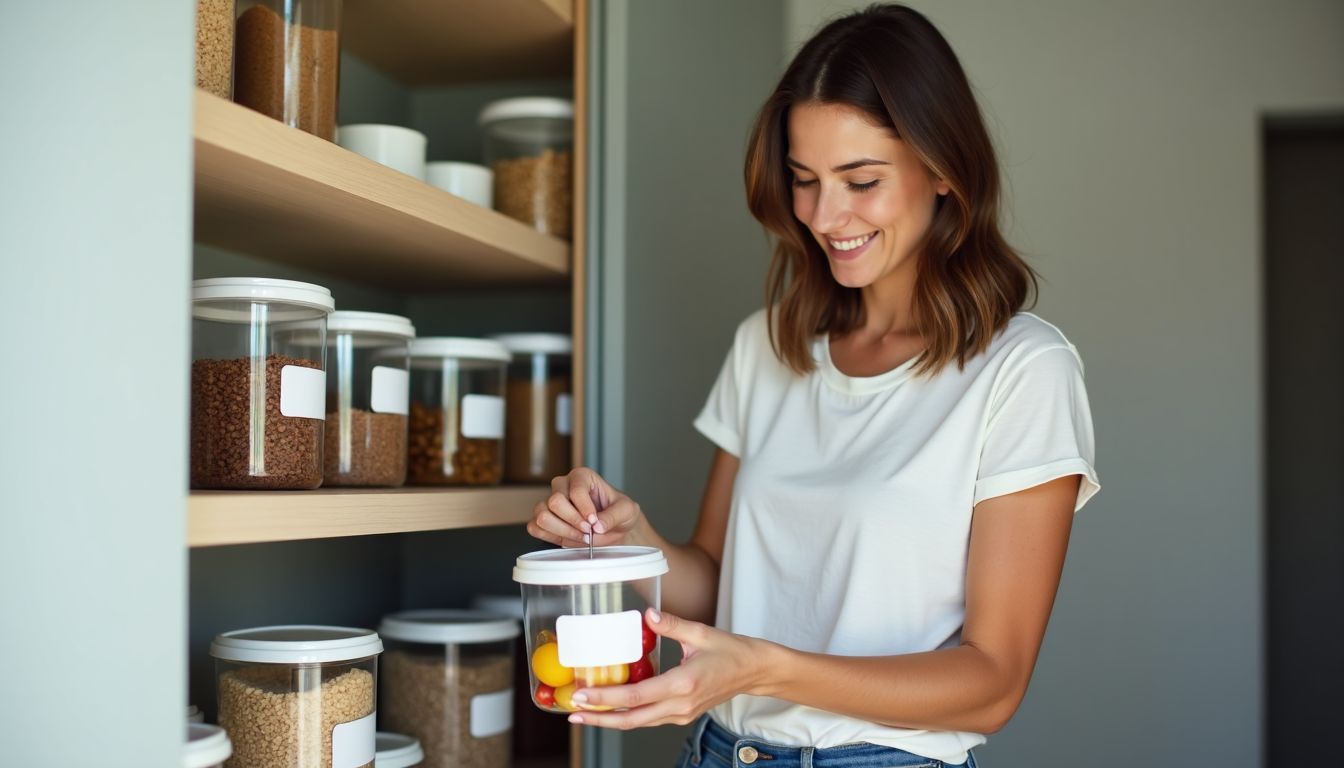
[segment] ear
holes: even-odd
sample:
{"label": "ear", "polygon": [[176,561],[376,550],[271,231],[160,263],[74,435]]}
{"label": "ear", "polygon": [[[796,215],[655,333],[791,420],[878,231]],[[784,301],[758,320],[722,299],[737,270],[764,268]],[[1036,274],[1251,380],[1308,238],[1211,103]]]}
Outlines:
{"label": "ear", "polygon": [[938,178],[935,187],[937,195],[941,197],[949,194],[950,190],[950,185],[944,178]]}

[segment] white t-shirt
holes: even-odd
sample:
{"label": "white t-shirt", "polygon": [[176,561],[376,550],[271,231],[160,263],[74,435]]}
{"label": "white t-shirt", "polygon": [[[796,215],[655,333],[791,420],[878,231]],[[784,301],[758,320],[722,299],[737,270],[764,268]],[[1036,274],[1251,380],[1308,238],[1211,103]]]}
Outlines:
{"label": "white t-shirt", "polygon": [[[932,377],[913,375],[914,361],[874,377],[848,377],[833,365],[825,336],[812,344],[817,370],[798,377],[773,354],[763,309],[739,325],[734,344],[695,427],[741,461],[733,491],[718,593],[717,627],[731,632],[766,639],[806,652],[856,656],[908,654],[958,646],[965,612],[965,580],[970,526],[974,504],[1069,475],[1082,475],[1075,511],[1098,491],[1092,426],[1081,361],[1060,330],[1031,314],[1017,314],[986,351],[959,370],[954,362]],[[712,718],[733,732],[781,744],[824,747],[859,742],[887,745],[953,764],[966,761],[967,750],[986,741],[984,734],[894,728],[772,698],[741,695],[713,709]]]}

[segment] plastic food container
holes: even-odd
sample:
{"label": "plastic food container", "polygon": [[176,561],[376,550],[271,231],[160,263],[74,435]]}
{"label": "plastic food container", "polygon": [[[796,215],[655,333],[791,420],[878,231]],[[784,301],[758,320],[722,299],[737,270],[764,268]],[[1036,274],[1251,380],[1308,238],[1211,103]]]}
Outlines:
{"label": "plastic food container", "polygon": [[408,456],[408,483],[427,485],[497,485],[503,472],[503,440],[505,432],[505,370],[511,356],[501,343],[482,339],[440,337],[415,339],[411,344],[411,393]]}
{"label": "plastic food container", "polygon": [[420,180],[425,180],[427,138],[423,133],[403,126],[376,124],[342,125],[337,131],[337,144],[367,158]]}
{"label": "plastic food container", "polygon": [[335,136],[340,51],[339,38],[341,0],[238,0],[236,4],[235,66],[234,97],[236,102],[268,116],[330,141]]}
{"label": "plastic food container", "polygon": [[416,332],[409,319],[395,315],[365,312],[334,312],[328,319],[327,343],[330,370],[327,380],[323,485],[336,486],[400,486],[405,482],[409,404],[409,345]]}
{"label": "plastic food container", "polygon": [[569,472],[573,428],[571,372],[572,364],[572,341],[569,336],[550,334],[510,334],[493,337],[506,346],[513,357],[509,366],[506,402],[505,480],[523,483],[549,483],[551,479]]}
{"label": "plastic food container", "polygon": [[573,103],[563,99],[539,97],[503,99],[487,105],[478,118],[484,132],[484,158],[494,173],[494,207],[501,212],[530,225],[542,232],[566,239],[571,236],[572,190]]}
{"label": "plastic food container", "polygon": [[429,184],[486,208],[491,208],[493,197],[493,173],[489,168],[471,163],[446,161],[428,163],[426,167],[426,180]]}
{"label": "plastic food container", "polygon": [[661,550],[647,547],[620,546],[595,548],[590,559],[588,549],[559,549],[534,552],[517,557],[512,579],[522,585],[532,698],[537,707],[550,712],[570,712],[580,708],[570,698],[578,688],[633,683],[659,674],[659,637],[644,623],[644,609],[660,607],[660,578],[669,568]]}
{"label": "plastic food container", "polygon": [[231,99],[234,49],[234,0],[197,0],[196,9],[196,86],[224,99]]}
{"label": "plastic food container", "polygon": [[422,764],[424,757],[424,752],[419,742],[414,738],[400,734],[385,732],[376,732],[375,737],[376,747],[375,768],[411,768]]}
{"label": "plastic food container", "polygon": [[187,725],[187,740],[183,750],[182,768],[217,768],[224,765],[225,761],[229,759],[232,753],[232,744],[225,730],[217,726],[193,723]]}
{"label": "plastic food container", "polygon": [[[551,717],[533,705],[529,684],[529,661],[526,644],[519,644],[515,656],[513,694],[513,754],[515,760],[521,762],[565,753],[570,742],[570,725],[562,718]],[[513,618],[521,625],[525,617],[522,595],[516,592],[509,595],[475,595],[471,609]]]}
{"label": "plastic food container", "polygon": [[230,734],[235,752],[228,768],[360,768],[373,765],[375,754],[375,726],[377,658],[383,647],[378,634],[366,629],[319,626],[276,626],[235,631],[216,636],[209,651],[216,660],[219,724]]}
{"label": "plastic food container", "polygon": [[204,712],[199,709],[196,705],[188,705],[186,714],[188,723],[204,723]]}
{"label": "plastic food container", "polygon": [[322,484],[323,420],[325,416],[325,332],[334,302],[328,289],[308,283],[260,278],[218,278],[193,282],[190,456],[190,485],[202,489],[312,489]]}
{"label": "plastic food container", "polygon": [[387,728],[416,737],[423,747],[425,768],[506,768],[510,767],[515,646],[520,630],[517,620],[481,612],[449,610],[418,610],[385,616],[378,631],[388,645],[383,661],[383,694],[382,722]]}

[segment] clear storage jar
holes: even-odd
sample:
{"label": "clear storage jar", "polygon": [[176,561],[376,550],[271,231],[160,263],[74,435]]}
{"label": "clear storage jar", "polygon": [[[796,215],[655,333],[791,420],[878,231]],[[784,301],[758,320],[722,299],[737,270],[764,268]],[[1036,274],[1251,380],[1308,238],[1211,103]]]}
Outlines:
{"label": "clear storage jar", "polygon": [[221,727],[199,723],[188,723],[186,740],[183,750],[182,768],[221,768],[232,754],[232,744],[225,730]]}
{"label": "clear storage jar", "polygon": [[234,0],[196,0],[196,86],[221,98],[229,99],[232,95],[235,15]]}
{"label": "clear storage jar", "polygon": [[644,610],[660,607],[661,576],[669,569],[661,550],[647,547],[617,546],[594,548],[591,559],[587,548],[536,551],[517,558],[512,578],[521,585],[525,613],[524,631],[530,662],[529,676],[532,699],[536,706],[548,712],[570,712],[583,708],[572,701],[573,692],[581,688],[634,683],[659,674],[659,637],[646,625]]}
{"label": "clear storage jar", "polygon": [[323,422],[325,415],[325,338],[327,317],[335,307],[330,292],[321,286],[292,281],[257,278],[218,278],[193,282],[192,351],[190,425],[190,485],[199,489],[311,489],[321,485],[323,462]]}
{"label": "clear storage jar", "polygon": [[257,628],[224,633],[214,639],[209,652],[215,658],[219,724],[230,734],[234,752],[228,768],[362,768],[374,765],[377,659],[383,645],[376,632],[356,628],[296,625]]}
{"label": "clear storage jar", "polygon": [[573,182],[573,104],[569,100],[541,97],[503,99],[487,105],[480,114],[479,121],[484,133],[484,160],[494,173],[494,206],[496,210],[532,226],[539,231],[565,239],[571,237]]}
{"label": "clear storage jar", "polygon": [[237,0],[236,13],[234,101],[279,121],[331,141],[335,138],[340,50],[339,39],[342,0]]}
{"label": "clear storage jar", "polygon": [[323,484],[329,486],[400,486],[405,482],[409,404],[409,345],[416,331],[408,318],[383,313],[337,311],[329,317],[327,334],[328,362]]}
{"label": "clear storage jar", "polygon": [[376,732],[375,737],[376,748],[375,761],[375,768],[410,768],[421,765],[424,759],[424,753],[419,741],[412,737],[400,734],[388,732]]}
{"label": "clear storage jar", "polygon": [[488,613],[454,610],[420,610],[402,612],[385,617],[378,628],[388,647],[383,660],[382,722],[387,728],[416,737],[423,748],[425,768],[508,768],[510,764],[515,643],[520,632],[517,620]]}
{"label": "clear storage jar", "polygon": [[505,480],[526,483],[546,483],[570,470],[571,443],[573,426],[571,371],[572,367],[572,340],[568,335],[548,334],[507,334],[493,337],[504,344],[512,356],[508,372],[506,403]]}
{"label": "clear storage jar", "polygon": [[505,425],[505,370],[510,357],[501,343],[483,339],[439,337],[415,339],[411,344],[411,391],[407,483],[421,485],[497,485],[502,478]]}
{"label": "clear storage jar", "polygon": [[[529,683],[529,658],[525,642],[518,645],[515,655],[513,693],[513,752],[515,760],[521,762],[549,757],[566,752],[570,739],[570,726],[564,719],[551,717],[534,706]],[[510,595],[484,594],[474,596],[471,605],[472,609],[515,619],[521,625],[525,618],[522,595],[516,592]]]}

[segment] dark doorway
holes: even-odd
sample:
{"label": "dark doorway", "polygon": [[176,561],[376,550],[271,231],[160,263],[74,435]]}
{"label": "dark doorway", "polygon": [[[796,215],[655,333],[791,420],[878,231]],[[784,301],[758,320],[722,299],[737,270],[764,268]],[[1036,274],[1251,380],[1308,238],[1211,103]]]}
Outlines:
{"label": "dark doorway", "polygon": [[1344,449],[1344,117],[1272,120],[1265,123],[1267,544],[1267,748],[1269,765],[1293,763],[1315,750],[1331,750],[1344,717],[1344,652],[1344,517]]}

